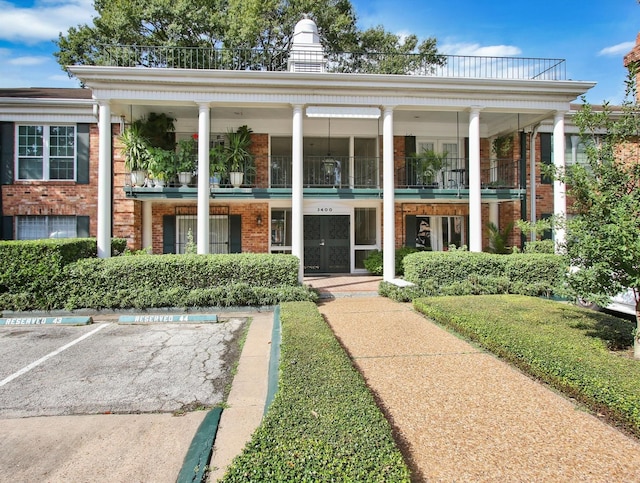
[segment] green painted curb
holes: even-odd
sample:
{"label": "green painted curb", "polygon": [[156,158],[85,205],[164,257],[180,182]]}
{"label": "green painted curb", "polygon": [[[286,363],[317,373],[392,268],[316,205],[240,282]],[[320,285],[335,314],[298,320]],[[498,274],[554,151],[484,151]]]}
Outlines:
{"label": "green painted curb", "polygon": [[145,314],[143,315],[134,315],[120,316],[117,323],[124,324],[140,324],[163,323],[218,323],[218,316],[215,314],[178,314],[174,315],[170,314]]}
{"label": "green painted curb", "polygon": [[266,413],[274,398],[278,388],[279,370],[280,355],[281,335],[280,306],[279,305],[274,308],[274,316],[271,343],[271,350],[269,362],[267,395],[263,414],[267,414]]}
{"label": "green painted curb", "polygon": [[89,325],[93,322],[91,317],[44,317],[26,316],[24,317],[0,318],[0,325],[10,326],[25,325]]}
{"label": "green painted curb", "polygon": [[176,481],[178,483],[202,483],[208,466],[220,419],[223,409],[218,406],[208,412],[197,430],[186,455],[180,472]]}

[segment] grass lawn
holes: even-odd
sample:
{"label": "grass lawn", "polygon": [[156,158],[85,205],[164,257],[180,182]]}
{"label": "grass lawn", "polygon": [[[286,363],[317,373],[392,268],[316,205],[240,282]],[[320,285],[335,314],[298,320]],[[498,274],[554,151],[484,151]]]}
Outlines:
{"label": "grass lawn", "polygon": [[224,477],[223,482],[331,481],[409,482],[409,471],[392,437],[390,426],[377,406],[371,393],[314,304],[310,302],[288,302],[281,305],[282,340],[278,391],[261,424],[244,450],[234,461]]}
{"label": "grass lawn", "polygon": [[533,376],[581,402],[594,411],[606,415],[611,422],[640,437],[640,362],[630,358],[635,324],[631,321],[557,302],[538,298],[514,295],[488,295],[482,296],[429,297],[414,300],[414,307],[425,315],[470,339]]}

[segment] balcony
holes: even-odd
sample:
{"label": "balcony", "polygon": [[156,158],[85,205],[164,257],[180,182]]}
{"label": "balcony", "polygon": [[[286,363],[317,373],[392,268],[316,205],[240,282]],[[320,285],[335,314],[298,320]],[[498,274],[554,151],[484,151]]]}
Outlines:
{"label": "balcony", "polygon": [[[404,166],[396,171],[396,187],[401,188],[424,189],[443,189],[456,190],[469,188],[468,169],[468,161],[464,159],[456,159],[448,158],[443,168],[434,173],[421,170],[419,162],[412,158],[406,158]],[[520,175],[521,171],[519,161],[510,159],[481,159],[481,188],[494,190],[499,189],[521,189]]]}
{"label": "balcony", "polygon": [[[324,156],[310,156],[303,159],[303,187],[308,188],[366,189],[380,189],[380,179],[381,167],[379,158],[371,157]],[[292,188],[292,166],[291,157],[287,156],[271,157],[270,170],[271,188]]]}
{"label": "balcony", "polygon": [[[566,67],[564,59],[438,55],[436,60],[427,61],[419,54],[373,53],[332,53],[324,55],[327,72],[351,74],[392,74],[439,77],[542,80],[566,80]],[[288,71],[289,52],[257,49],[221,49],[196,47],[135,46],[131,45],[102,45],[100,59],[96,64],[117,67],[252,71]],[[304,62],[305,54],[311,63],[317,63],[319,53],[296,51],[296,61]]]}
{"label": "balcony", "polygon": [[[323,196],[345,196],[380,197],[382,186],[382,164],[380,158],[370,157],[327,156],[321,157],[304,157],[303,166],[303,187],[307,192]],[[219,186],[209,185],[211,197],[234,198],[290,198],[292,185],[292,162],[290,156],[273,156],[255,158],[255,165],[245,170],[243,185],[233,188],[228,176],[221,178]],[[469,187],[467,160],[447,158],[446,164],[435,173],[421,172],[415,158],[406,158],[404,164],[395,170],[395,186],[397,195],[427,195],[431,197],[442,197],[461,196]],[[487,195],[506,190],[522,190],[520,161],[509,159],[482,159],[480,174],[483,193]],[[132,186],[128,172],[124,189],[127,197],[196,199],[198,182],[195,174],[190,182],[183,186],[176,180],[158,187],[152,180],[147,180],[143,186]]]}

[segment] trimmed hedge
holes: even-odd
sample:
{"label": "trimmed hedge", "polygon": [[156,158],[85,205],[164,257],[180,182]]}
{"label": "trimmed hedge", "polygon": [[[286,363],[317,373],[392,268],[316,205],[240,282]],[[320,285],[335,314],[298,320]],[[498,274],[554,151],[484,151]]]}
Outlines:
{"label": "trimmed hedge", "polygon": [[[379,250],[373,250],[365,259],[363,262],[364,266],[371,274],[379,276],[383,274],[383,252]],[[404,259],[407,255],[421,251],[421,249],[412,247],[403,247],[395,250],[395,275],[401,276],[404,275]]]}
{"label": "trimmed hedge", "polygon": [[383,416],[362,377],[354,367],[315,305],[307,302],[281,304],[282,339],[279,387],[274,399],[261,424],[241,454],[235,458],[222,482],[328,481],[410,482],[409,471],[392,438],[390,425]]}
{"label": "trimmed hedge", "polygon": [[262,254],[199,255],[186,254],[184,255],[141,255],[130,257],[118,257],[103,259],[90,259],[82,260],[66,269],[65,275],[73,286],[82,283],[91,285],[92,289],[108,284],[113,290],[149,287],[157,288],[178,287],[190,290],[208,288],[224,285],[243,284],[267,287],[294,286],[298,284],[298,259],[292,255]]}
{"label": "trimmed hedge", "polygon": [[[17,305],[23,305],[49,308],[54,302],[55,294],[64,278],[63,272],[65,267],[79,260],[87,258],[95,258],[97,254],[97,243],[95,239],[84,238],[82,239],[49,239],[26,241],[0,241],[0,301],[14,298],[23,301]],[[126,240],[115,238],[112,242],[112,250],[117,253],[122,253],[126,245]]]}
{"label": "trimmed hedge", "polygon": [[90,308],[95,309],[153,308],[158,307],[253,306],[274,305],[284,301],[317,300],[317,294],[309,288],[298,284],[298,258],[289,255],[253,254],[235,254],[231,255],[146,255],[102,259],[88,258],[62,266],[55,275],[51,275],[40,285],[23,286],[20,292],[0,294],[0,308],[12,310],[38,310]]}
{"label": "trimmed hedge", "polygon": [[[435,295],[472,295],[510,293],[539,296],[550,296],[564,293],[564,283],[566,271],[566,263],[562,256],[550,254],[522,254],[504,255],[458,251],[450,252],[423,252],[411,254],[404,258],[406,280],[417,285],[409,291],[414,295],[430,296]],[[381,284],[381,293],[402,297],[402,290],[397,290],[387,284]]]}
{"label": "trimmed hedge", "polygon": [[614,351],[627,350],[633,346],[634,323],[626,320],[561,303],[525,296],[506,295],[475,297],[442,297],[415,299],[414,308],[432,319],[453,329],[530,374],[583,403],[596,412],[605,414],[615,423],[640,436],[640,364],[635,360],[619,355]]}

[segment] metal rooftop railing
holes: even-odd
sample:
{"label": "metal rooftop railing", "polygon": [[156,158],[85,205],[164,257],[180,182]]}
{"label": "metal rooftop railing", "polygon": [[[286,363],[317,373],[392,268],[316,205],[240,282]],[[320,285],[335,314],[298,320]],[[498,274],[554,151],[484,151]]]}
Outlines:
{"label": "metal rooftop railing", "polygon": [[[566,80],[565,59],[439,55],[435,57],[425,57],[417,54],[375,53],[324,53],[325,71],[356,74],[368,73],[467,78],[551,80]],[[182,47],[106,45],[101,48],[95,64],[120,67],[172,68],[218,70],[287,71],[291,53],[284,51],[272,51],[256,49],[223,49],[196,47]],[[306,55],[310,64],[318,63],[318,52],[306,52],[295,51],[296,63],[304,65]]]}

